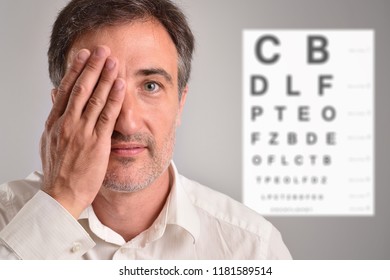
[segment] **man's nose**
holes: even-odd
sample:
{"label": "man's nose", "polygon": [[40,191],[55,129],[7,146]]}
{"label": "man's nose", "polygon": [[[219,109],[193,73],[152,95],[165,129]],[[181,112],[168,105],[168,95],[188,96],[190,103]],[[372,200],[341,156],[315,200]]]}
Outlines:
{"label": "man's nose", "polygon": [[120,114],[119,114],[114,130],[119,132],[124,135],[130,135],[140,131],[142,121],[141,110],[137,103],[136,97],[134,92],[130,92],[128,90],[124,99]]}

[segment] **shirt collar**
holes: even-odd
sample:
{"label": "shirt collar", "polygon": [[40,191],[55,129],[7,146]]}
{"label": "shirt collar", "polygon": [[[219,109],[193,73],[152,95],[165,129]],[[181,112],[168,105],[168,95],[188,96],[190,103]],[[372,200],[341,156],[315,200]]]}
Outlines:
{"label": "shirt collar", "polygon": [[192,236],[194,243],[198,237],[200,232],[200,223],[198,214],[195,207],[186,192],[181,180],[181,176],[179,174],[175,165],[172,160],[170,167],[170,171],[174,179],[169,199],[168,200],[168,215],[167,224],[170,224],[179,226],[186,230]]}
{"label": "shirt collar", "polygon": [[[153,227],[161,223],[161,219],[168,225],[175,225],[181,227],[189,233],[193,239],[194,244],[195,243],[200,233],[200,221],[196,209],[185,190],[176,167],[172,160],[168,170],[172,176],[173,180],[170,193],[167,199],[166,205],[164,206],[162,211],[156,220],[148,231]],[[90,224],[93,222],[93,224],[100,223],[95,214],[91,205],[83,211],[78,220],[84,219],[88,219]],[[102,225],[102,229],[106,227]]]}

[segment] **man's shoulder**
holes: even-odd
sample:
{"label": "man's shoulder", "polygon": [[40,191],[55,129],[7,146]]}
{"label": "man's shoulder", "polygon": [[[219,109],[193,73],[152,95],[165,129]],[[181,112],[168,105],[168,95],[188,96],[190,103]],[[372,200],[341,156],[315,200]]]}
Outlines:
{"label": "man's shoulder", "polygon": [[261,215],[243,204],[224,194],[180,175],[180,178],[182,185],[193,205],[203,212],[219,222],[224,223],[232,227],[238,228],[245,231],[249,234],[253,234],[266,239],[269,237],[273,228],[272,224]]}
{"label": "man's shoulder", "polygon": [[282,239],[280,232],[267,220],[263,216],[239,202],[226,195],[214,190],[194,181],[188,179],[183,176],[179,176],[181,185],[199,216],[200,228],[201,228],[199,237],[197,241],[199,252],[203,252],[206,258],[231,259],[291,259],[291,256]]}

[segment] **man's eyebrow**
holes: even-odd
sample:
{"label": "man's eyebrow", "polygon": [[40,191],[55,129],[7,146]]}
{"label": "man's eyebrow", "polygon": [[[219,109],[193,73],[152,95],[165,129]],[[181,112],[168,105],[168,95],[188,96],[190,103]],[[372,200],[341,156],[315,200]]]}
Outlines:
{"label": "man's eyebrow", "polygon": [[171,75],[168,72],[161,68],[150,68],[146,69],[141,69],[136,72],[136,76],[145,76],[156,75],[160,75],[164,77],[166,81],[170,83],[171,84],[173,84],[173,79]]}

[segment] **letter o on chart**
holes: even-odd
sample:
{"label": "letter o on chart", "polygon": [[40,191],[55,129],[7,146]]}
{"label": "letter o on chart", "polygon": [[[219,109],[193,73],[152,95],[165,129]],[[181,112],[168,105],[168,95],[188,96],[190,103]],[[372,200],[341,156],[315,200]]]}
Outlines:
{"label": "letter o on chart", "polygon": [[257,166],[260,165],[261,165],[262,160],[261,156],[257,155],[255,155],[254,157],[253,155],[252,162],[253,164]]}

